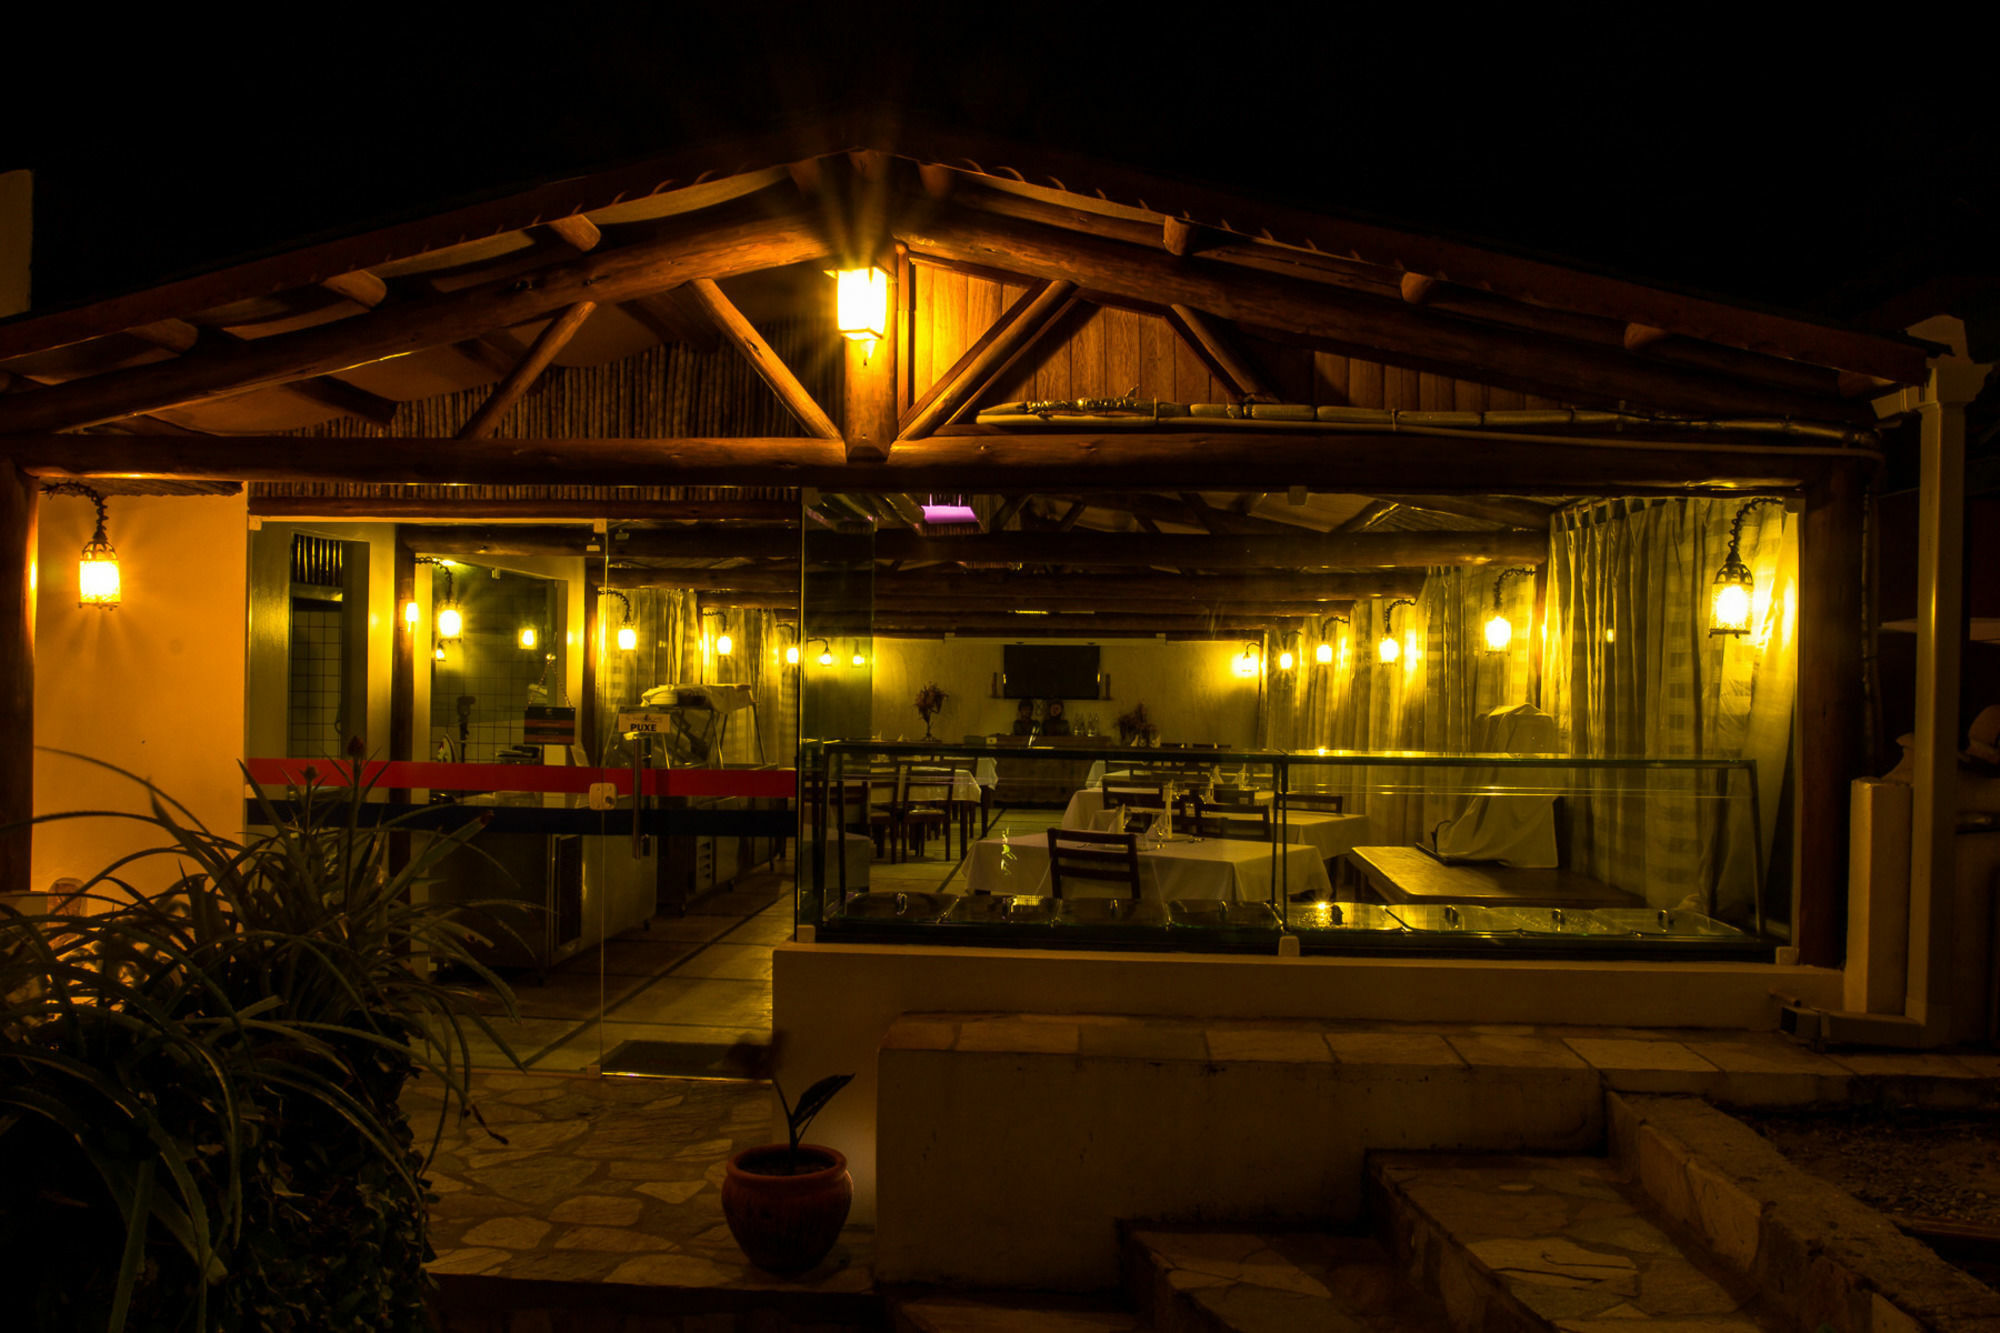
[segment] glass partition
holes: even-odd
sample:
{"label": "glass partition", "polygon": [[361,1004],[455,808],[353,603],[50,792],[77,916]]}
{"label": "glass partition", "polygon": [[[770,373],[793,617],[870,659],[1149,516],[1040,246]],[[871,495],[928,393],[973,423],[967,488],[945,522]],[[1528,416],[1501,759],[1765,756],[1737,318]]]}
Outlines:
{"label": "glass partition", "polygon": [[[1516,755],[1286,753],[1053,742],[1027,746],[837,741],[820,746],[826,800],[809,825],[827,879],[817,902],[801,879],[800,913],[828,938],[1089,947],[1275,950],[1289,936],[1306,952],[1403,951],[1767,957],[1753,762]],[[1059,807],[996,811],[994,792],[1064,791]]]}

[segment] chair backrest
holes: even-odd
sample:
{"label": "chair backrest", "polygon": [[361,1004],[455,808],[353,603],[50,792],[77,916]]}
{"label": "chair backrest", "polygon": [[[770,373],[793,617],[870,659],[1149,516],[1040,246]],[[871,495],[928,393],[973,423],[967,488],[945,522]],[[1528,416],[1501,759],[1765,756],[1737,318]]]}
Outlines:
{"label": "chair backrest", "polygon": [[1105,809],[1135,807],[1164,811],[1166,803],[1166,782],[1131,779],[1115,781],[1107,779],[1100,786]]}
{"label": "chair backrest", "polygon": [[1195,818],[1198,832],[1206,837],[1267,841],[1272,837],[1271,807],[1261,803],[1240,803],[1201,802],[1197,804]]}
{"label": "chair backrest", "polygon": [[1212,787],[1212,799],[1214,803],[1232,805],[1246,805],[1255,803],[1253,789],[1245,786],[1217,783]]}
{"label": "chair backrest", "polygon": [[1306,810],[1333,813],[1342,813],[1344,797],[1340,794],[1317,792],[1291,792],[1284,797],[1285,808],[1289,810]]}
{"label": "chair backrest", "polygon": [[928,766],[902,761],[897,768],[895,789],[896,803],[903,806],[943,804],[951,799],[955,772],[947,767]]}
{"label": "chair backrest", "polygon": [[1051,828],[1047,830],[1052,895],[1062,898],[1064,878],[1126,883],[1134,902],[1141,898],[1136,835],[1128,833],[1111,833]]}

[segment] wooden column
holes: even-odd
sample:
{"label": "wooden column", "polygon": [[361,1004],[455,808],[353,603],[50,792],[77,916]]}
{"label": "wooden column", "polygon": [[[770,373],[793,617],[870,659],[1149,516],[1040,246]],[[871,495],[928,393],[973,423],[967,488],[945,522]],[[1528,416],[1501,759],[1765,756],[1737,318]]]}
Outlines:
{"label": "wooden column", "polygon": [[1858,464],[1834,472],[1808,492],[1800,534],[1796,799],[1797,859],[1793,941],[1804,964],[1833,967],[1842,965],[1846,933],[1849,791],[1852,779],[1862,774],[1864,762],[1863,623],[1864,572],[1862,538],[1865,483]]}
{"label": "wooden column", "polygon": [[885,460],[898,433],[897,375],[898,309],[900,290],[891,272],[884,336],[872,345],[860,340],[847,340],[842,420],[848,461]]}
{"label": "wooden column", "polygon": [[[420,757],[414,752],[415,714],[416,629],[405,617],[405,608],[417,599],[417,567],[414,554],[399,526],[393,543],[393,578],[394,596],[392,612],[395,618],[390,689],[389,759],[410,762]],[[408,800],[405,792],[393,795],[391,800]]]}
{"label": "wooden column", "polygon": [[34,814],[33,778],[35,643],[35,569],[38,541],[38,490],[34,481],[6,463],[0,463],[0,827],[9,830],[0,834],[0,895],[30,892],[32,839],[27,823]]}
{"label": "wooden column", "polygon": [[602,756],[598,751],[597,684],[599,664],[605,641],[602,623],[601,569],[587,560],[584,584],[584,649],[577,701],[577,739],[591,765],[602,764]]}

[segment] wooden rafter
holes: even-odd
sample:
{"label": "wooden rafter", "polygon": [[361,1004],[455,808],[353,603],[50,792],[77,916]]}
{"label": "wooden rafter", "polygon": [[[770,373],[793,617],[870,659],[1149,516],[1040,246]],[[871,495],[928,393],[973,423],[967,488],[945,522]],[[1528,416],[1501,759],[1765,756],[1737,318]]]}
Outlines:
{"label": "wooden rafter", "polygon": [[1495,563],[1533,563],[1546,555],[1546,538],[1542,534],[1505,532],[1407,532],[1355,535],[1325,535],[1302,531],[1295,536],[1179,536],[1159,538],[1139,534],[1060,530],[1054,533],[998,534],[940,540],[914,538],[906,534],[885,534],[877,541],[877,555],[886,558],[1113,566],[1150,565],[1195,569],[1310,567],[1359,569]]}
{"label": "wooden rafter", "polygon": [[1576,402],[1617,406],[1629,402],[1673,411],[1858,422],[1859,410],[1846,401],[1751,385],[1707,372],[1637,358],[1625,351],[1441,316],[1392,300],[1240,271],[1225,271],[1205,260],[1176,260],[1165,252],[958,209],[931,222],[909,224],[902,237],[915,251],[1003,267],[1027,277],[1067,277],[1084,288],[1138,301],[1194,307],[1283,340]]}
{"label": "wooden rafter", "polygon": [[1033,497],[1028,494],[1020,494],[1005,499],[991,517],[986,526],[987,532],[1000,532],[1006,530],[1009,525]]}
{"label": "wooden rafter", "polygon": [[1179,336],[1228,384],[1239,399],[1275,399],[1277,395],[1267,391],[1265,378],[1260,375],[1229,333],[1219,322],[1191,306],[1176,304],[1169,307],[1169,322]]}
{"label": "wooden rafter", "polygon": [[[398,403],[329,376],[318,376],[286,383],[286,389],[345,416],[352,416],[386,427],[392,422]],[[184,320],[168,319],[129,329],[126,333],[181,356],[192,352],[205,332]],[[236,346],[248,341],[222,329],[211,329],[205,334],[213,343],[223,346]]]}
{"label": "wooden rafter", "polygon": [[712,280],[698,277],[686,286],[691,301],[703,310],[729,343],[737,348],[808,434],[824,439],[841,440],[841,431],[770,344]]}
{"label": "wooden rafter", "polygon": [[460,430],[457,437],[462,440],[482,439],[491,435],[500,417],[520,399],[596,309],[595,302],[581,301],[564,310],[542,330],[526,353],[494,389],[473,416]]}
{"label": "wooden rafter", "polygon": [[665,345],[681,344],[710,351],[720,343],[720,333],[712,320],[693,304],[687,289],[685,285],[667,291],[636,298],[621,307]]}
{"label": "wooden rafter", "polygon": [[439,522],[543,522],[560,519],[698,521],[705,524],[796,521],[800,512],[796,500],[690,500],[490,499],[475,497],[432,498],[401,496],[262,496],[249,498],[250,515],[283,519],[432,521]]}
{"label": "wooden rafter", "polygon": [[803,217],[705,217],[659,233],[651,241],[600,250],[544,270],[532,285],[504,280],[445,295],[421,296],[329,324],[273,336],[207,354],[115,371],[32,393],[9,395],[0,400],[0,433],[57,431],[341,370],[543,318],[580,301],[621,302],[698,277],[716,278],[817,258],[824,249],[817,230]]}
{"label": "wooden rafter", "polygon": [[1504,523],[1510,526],[1545,531],[1555,510],[1554,506],[1534,502],[1493,497],[1408,495],[1397,494],[1377,497],[1403,506],[1452,516]]}
{"label": "wooden rafter", "polygon": [[954,419],[992,383],[1007,372],[1068,307],[1075,289],[1071,282],[1059,278],[1047,280],[1025,293],[904,413],[898,441],[926,437]]}

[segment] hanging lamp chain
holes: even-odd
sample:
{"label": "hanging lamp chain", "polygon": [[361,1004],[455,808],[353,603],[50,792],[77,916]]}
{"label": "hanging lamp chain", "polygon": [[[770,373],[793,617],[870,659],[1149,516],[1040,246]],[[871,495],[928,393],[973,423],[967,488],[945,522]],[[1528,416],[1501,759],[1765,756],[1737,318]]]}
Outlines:
{"label": "hanging lamp chain", "polygon": [[82,483],[73,481],[61,481],[43,484],[40,491],[46,495],[70,494],[89,499],[95,506],[96,515],[95,528],[90,544],[108,547],[106,499],[98,490]]}

